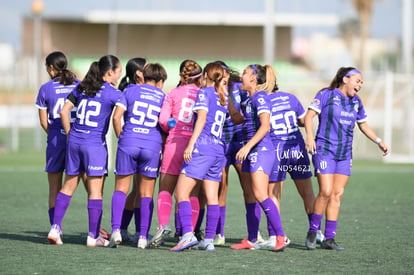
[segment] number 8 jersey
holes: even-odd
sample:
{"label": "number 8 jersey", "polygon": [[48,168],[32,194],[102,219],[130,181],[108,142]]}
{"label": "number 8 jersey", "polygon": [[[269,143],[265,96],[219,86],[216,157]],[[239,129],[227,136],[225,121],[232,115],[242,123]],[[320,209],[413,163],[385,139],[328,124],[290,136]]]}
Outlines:
{"label": "number 8 jersey", "polygon": [[[207,116],[205,125],[200,135],[197,140],[195,147],[201,154],[208,155],[224,155],[224,145],[222,141],[222,135],[224,123],[227,115],[227,102],[225,106],[220,105],[220,100],[217,92],[214,87],[207,87],[199,90],[196,101],[193,111],[195,112],[198,110],[203,110],[207,111]],[[221,145],[219,146],[210,146],[212,145]]]}

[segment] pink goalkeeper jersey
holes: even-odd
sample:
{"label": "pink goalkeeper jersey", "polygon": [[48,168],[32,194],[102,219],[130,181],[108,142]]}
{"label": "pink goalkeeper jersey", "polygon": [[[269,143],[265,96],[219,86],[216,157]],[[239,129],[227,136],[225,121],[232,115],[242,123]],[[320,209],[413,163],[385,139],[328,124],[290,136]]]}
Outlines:
{"label": "pink goalkeeper jersey", "polygon": [[[159,119],[159,123],[161,127],[165,132],[169,133],[169,136],[187,136],[191,137],[193,129],[194,119],[193,107],[195,103],[197,94],[199,89],[195,84],[191,84],[180,86],[175,88],[168,93],[163,103],[160,114]],[[166,124],[171,117],[175,119],[177,123],[175,127],[171,128]]]}

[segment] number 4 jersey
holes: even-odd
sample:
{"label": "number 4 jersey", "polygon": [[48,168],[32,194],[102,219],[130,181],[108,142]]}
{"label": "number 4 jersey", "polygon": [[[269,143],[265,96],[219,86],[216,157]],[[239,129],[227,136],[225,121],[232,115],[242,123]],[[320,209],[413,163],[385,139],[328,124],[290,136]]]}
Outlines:
{"label": "number 4 jersey", "polygon": [[38,95],[36,101],[36,107],[40,109],[47,109],[49,125],[50,129],[56,129],[60,130],[62,127],[60,116],[60,112],[68,95],[76,86],[79,82],[78,79],[75,83],[66,86],[58,82],[56,78],[47,82],[40,87]]}

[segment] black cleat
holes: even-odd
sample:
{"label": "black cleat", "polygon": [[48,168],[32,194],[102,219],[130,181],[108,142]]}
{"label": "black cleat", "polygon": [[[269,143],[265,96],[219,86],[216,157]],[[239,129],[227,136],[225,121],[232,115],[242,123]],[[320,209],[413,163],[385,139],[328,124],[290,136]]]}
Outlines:
{"label": "black cleat", "polygon": [[327,249],[339,251],[343,251],[344,249],[337,244],[333,238],[332,239],[324,240],[321,244],[321,248],[323,249]]}
{"label": "black cleat", "polygon": [[307,235],[305,244],[308,250],[315,250],[316,248],[316,238],[317,232],[308,232]]}

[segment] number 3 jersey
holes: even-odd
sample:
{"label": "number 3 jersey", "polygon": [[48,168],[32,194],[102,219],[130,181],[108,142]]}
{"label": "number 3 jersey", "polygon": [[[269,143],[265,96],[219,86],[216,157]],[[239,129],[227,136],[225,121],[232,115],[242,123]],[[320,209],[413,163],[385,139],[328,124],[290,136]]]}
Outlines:
{"label": "number 3 jersey", "polygon": [[227,115],[227,97],[226,100],[226,105],[222,106],[217,92],[214,87],[206,87],[199,90],[193,111],[196,112],[199,110],[207,111],[206,123],[201,133],[196,142],[194,151],[198,150],[199,154],[217,156],[224,156],[224,145],[222,139],[223,126]]}
{"label": "number 3 jersey", "polygon": [[120,98],[122,94],[119,90],[111,86],[108,82],[105,82],[95,96],[88,96],[76,89],[74,89],[67,99],[77,108],[76,113],[76,119],[71,129],[69,136],[69,141],[71,142],[75,141],[87,143],[105,143],[105,135],[107,134],[109,123],[113,108]]}
{"label": "number 3 jersey", "polygon": [[127,87],[119,101],[116,105],[127,110],[124,114],[124,125],[119,140],[119,145],[123,145],[145,147],[151,147],[151,148],[160,146],[162,142],[161,130],[158,121],[160,112],[165,96],[164,92],[156,87],[148,84],[136,85],[132,84]]}
{"label": "number 3 jersey", "polygon": [[[47,109],[49,125],[49,129],[56,129],[60,130],[62,127],[60,116],[60,112],[69,93],[76,87],[79,82],[79,80],[72,84],[66,86],[58,82],[56,78],[47,82],[40,87],[38,95],[36,101],[36,107],[40,109]],[[74,114],[71,115],[74,117]]]}

